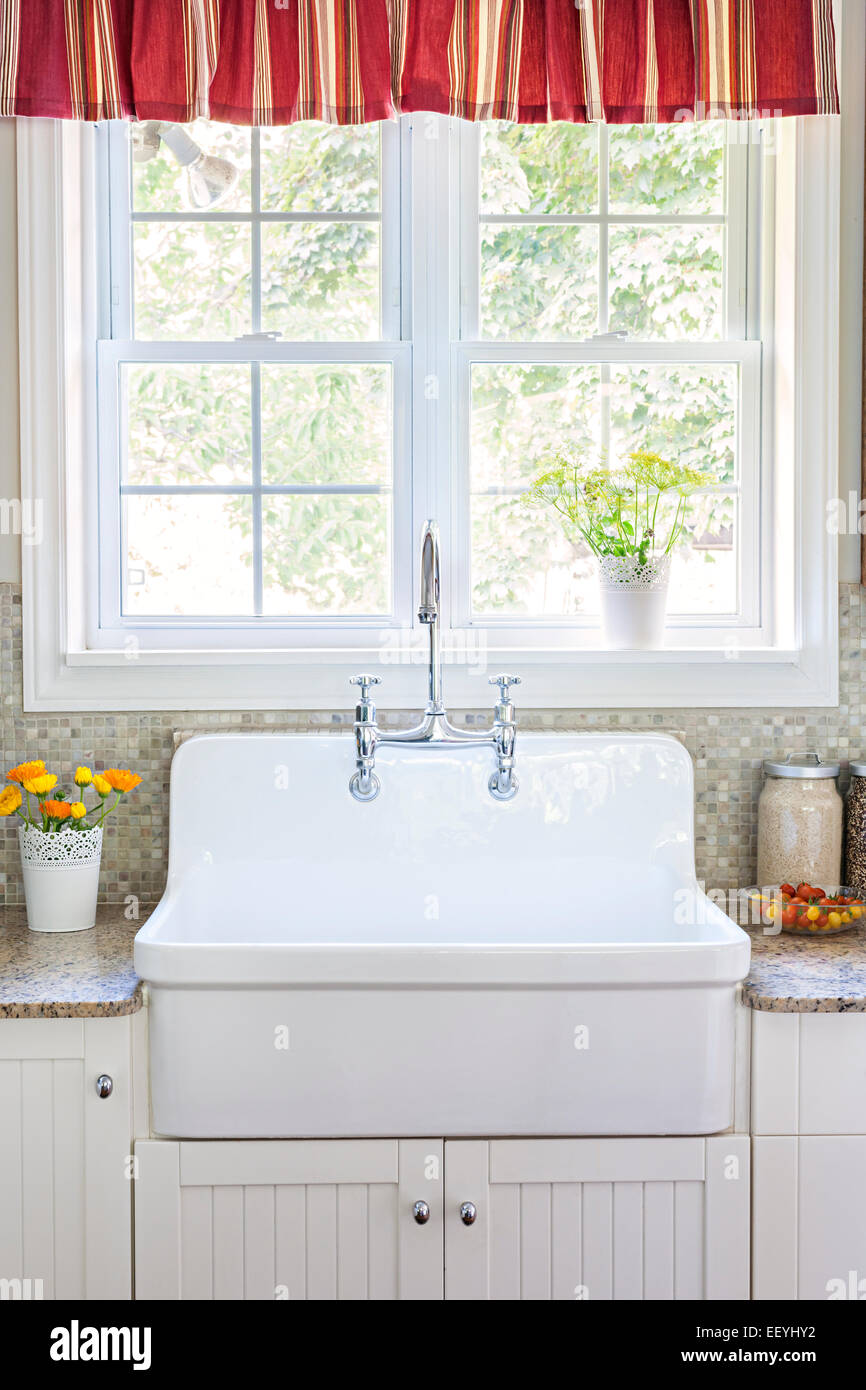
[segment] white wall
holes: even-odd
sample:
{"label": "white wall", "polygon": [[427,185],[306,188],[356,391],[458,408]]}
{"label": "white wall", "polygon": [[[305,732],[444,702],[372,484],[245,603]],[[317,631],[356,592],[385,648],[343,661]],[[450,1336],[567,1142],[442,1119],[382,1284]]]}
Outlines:
{"label": "white wall", "polygon": [[[20,490],[18,425],[19,421],[18,392],[16,181],[15,148],[15,120],[3,117],[0,121],[0,498],[16,498]],[[19,538],[0,534],[0,582],[18,580],[20,572]]]}

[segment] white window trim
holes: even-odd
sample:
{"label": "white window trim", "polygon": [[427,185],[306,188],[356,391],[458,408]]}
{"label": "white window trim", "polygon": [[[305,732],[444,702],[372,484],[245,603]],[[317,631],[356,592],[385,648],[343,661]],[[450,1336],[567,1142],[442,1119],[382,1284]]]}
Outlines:
{"label": "white window trim", "polygon": [[[43,502],[43,544],[23,547],[24,625],[24,698],[26,710],[345,709],[351,704],[347,678],[363,666],[382,668],[381,707],[418,707],[424,690],[419,651],[397,653],[385,630],[372,641],[358,631],[354,647],[219,651],[150,649],[136,641],[116,650],[98,650],[87,643],[86,596],[94,581],[96,497],[85,462],[97,447],[93,362],[98,247],[83,228],[82,208],[94,185],[91,127],[39,120],[18,120],[19,289],[22,495]],[[514,650],[506,631],[487,626],[487,648],[466,648],[459,631],[446,675],[446,698],[453,709],[488,705],[487,669],[519,663],[523,708],[777,706],[830,706],[838,702],[837,618],[837,540],[823,524],[828,500],[838,495],[839,121],[807,118],[782,122],[776,197],[776,333],[764,343],[765,396],[765,457],[795,460],[796,495],[786,496],[780,470],[765,470],[778,495],[762,514],[763,535],[781,534],[797,591],[793,611],[778,597],[775,630],[792,635],[786,646],[682,647],[637,654],[551,647],[539,627],[537,647]],[[412,417],[414,455],[430,449],[441,462],[451,450],[449,397],[455,382],[439,379],[438,395],[423,390],[426,376],[440,373],[441,344],[448,341],[450,307],[416,268],[413,301],[416,339],[431,355],[414,374]],[[422,117],[413,135],[415,170],[412,198],[447,197],[449,172],[444,142],[427,138]],[[456,550],[448,469],[439,467],[424,495],[414,497],[413,531],[418,534],[424,515],[437,515],[445,526],[445,590]],[[428,228],[430,255],[447,258],[450,249]]]}

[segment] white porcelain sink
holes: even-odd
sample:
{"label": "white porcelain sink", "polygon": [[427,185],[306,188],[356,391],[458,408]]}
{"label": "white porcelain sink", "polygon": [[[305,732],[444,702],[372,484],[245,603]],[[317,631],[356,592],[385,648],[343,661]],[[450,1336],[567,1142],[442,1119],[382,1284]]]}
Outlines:
{"label": "white porcelain sink", "polygon": [[190,739],[176,753],[171,774],[170,863],[166,894],[135,940],[135,968],[149,985],[152,1105],[156,1132],[187,1137],[587,1134],[701,1134],[725,1129],[731,1122],[735,991],[749,969],[749,938],[699,892],[694,876],[692,763],[672,737],[604,734],[520,735],[518,746],[519,793],[511,802],[495,802],[486,790],[492,759],[487,749],[383,748],[376,761],[383,791],[367,805],[348,794],[354,745],[339,736],[214,735]]}

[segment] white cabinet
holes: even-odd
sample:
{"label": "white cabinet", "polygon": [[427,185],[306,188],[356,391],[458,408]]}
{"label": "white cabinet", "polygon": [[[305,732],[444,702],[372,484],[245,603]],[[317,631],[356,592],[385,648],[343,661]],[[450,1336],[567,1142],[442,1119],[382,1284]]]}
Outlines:
{"label": "white cabinet", "polygon": [[[631,1139],[508,1139],[446,1143],[446,1298],[479,1300],[746,1299],[749,1295],[749,1140],[743,1135],[725,1135],[711,1138]],[[477,1218],[465,1227],[459,1209],[467,1199],[476,1206]]]}
{"label": "white cabinet", "polygon": [[752,1102],[754,1213],[753,1242],[753,1297],[757,1299],[791,1299],[866,1298],[866,1015],[861,1013],[755,1014],[753,1023]]}
{"label": "white cabinet", "polygon": [[[144,1142],[136,1145],[136,1297],[196,1299],[511,1299],[748,1298],[749,1138],[727,1135],[708,1139],[381,1140]],[[419,1226],[412,1212],[416,1201],[428,1203],[430,1219]]]}
{"label": "white cabinet", "polygon": [[[136,1299],[441,1299],[443,1290],[442,1143],[437,1140],[377,1140],[143,1142],[136,1145]],[[426,1202],[431,1215],[422,1225],[411,1214],[418,1201]]]}
{"label": "white cabinet", "polygon": [[757,1137],[753,1142],[755,1206],[754,1231],[754,1298],[759,1299],[866,1299],[866,1137],[860,1136]]}
{"label": "white cabinet", "polygon": [[[54,1298],[129,1298],[131,1294],[131,1183],[130,1020],[124,1017],[100,1019],[0,1019],[0,1273],[5,1297]],[[104,1073],[112,1078],[112,1093],[104,1099],[97,1095],[95,1080]]]}

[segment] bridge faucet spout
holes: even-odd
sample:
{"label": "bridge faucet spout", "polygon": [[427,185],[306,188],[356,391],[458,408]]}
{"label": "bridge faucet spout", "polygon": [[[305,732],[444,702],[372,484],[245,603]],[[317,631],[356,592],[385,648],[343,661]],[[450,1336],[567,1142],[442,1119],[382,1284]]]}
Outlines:
{"label": "bridge faucet spout", "polygon": [[435,521],[427,520],[422,534],[421,551],[419,621],[429,627],[429,665],[427,714],[444,714],[442,680],[440,613],[440,553],[439,528]]}

